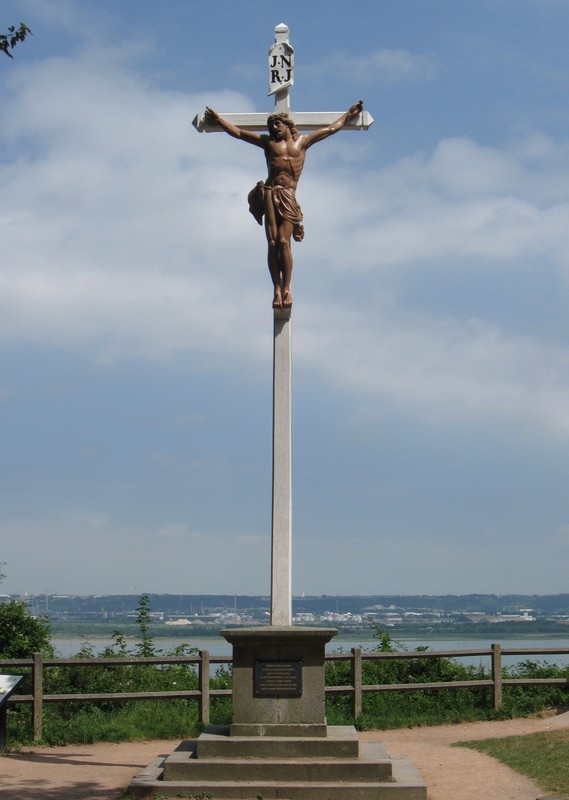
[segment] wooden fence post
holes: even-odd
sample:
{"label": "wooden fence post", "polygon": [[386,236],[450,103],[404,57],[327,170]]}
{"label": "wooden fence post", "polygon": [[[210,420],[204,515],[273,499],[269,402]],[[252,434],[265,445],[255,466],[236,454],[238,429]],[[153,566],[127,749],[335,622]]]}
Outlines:
{"label": "wooden fence post", "polygon": [[207,650],[200,651],[199,676],[200,700],[199,698],[200,715],[201,721],[203,725],[208,725],[210,718],[210,656]]}
{"label": "wooden fence post", "polygon": [[353,690],[352,707],[354,720],[357,720],[361,716],[363,708],[362,691],[362,650],[358,646],[351,649],[353,658],[352,659],[352,680]]}
{"label": "wooden fence post", "polygon": [[33,737],[35,741],[41,740],[43,731],[43,657],[41,653],[33,653],[33,660],[32,690],[33,694]]}
{"label": "wooden fence post", "polygon": [[497,643],[492,643],[492,670],[493,692],[493,702],[495,710],[500,710],[502,705],[502,659],[501,644]]}

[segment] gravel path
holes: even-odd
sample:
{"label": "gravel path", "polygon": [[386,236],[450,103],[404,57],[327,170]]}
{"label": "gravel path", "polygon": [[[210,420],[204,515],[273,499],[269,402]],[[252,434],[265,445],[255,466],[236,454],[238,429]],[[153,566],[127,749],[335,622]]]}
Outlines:
{"label": "gravel path", "polygon": [[[532,733],[569,726],[569,712],[555,717],[454,725],[448,726],[362,733],[362,740],[380,739],[391,755],[407,754],[427,782],[430,800],[536,800],[542,793],[537,785],[502,765],[490,757],[467,748],[451,747],[455,741]],[[178,745],[177,741],[141,742],[46,748],[42,747],[24,748],[20,753],[0,755],[0,800],[118,800],[132,778],[159,755],[171,752]]]}

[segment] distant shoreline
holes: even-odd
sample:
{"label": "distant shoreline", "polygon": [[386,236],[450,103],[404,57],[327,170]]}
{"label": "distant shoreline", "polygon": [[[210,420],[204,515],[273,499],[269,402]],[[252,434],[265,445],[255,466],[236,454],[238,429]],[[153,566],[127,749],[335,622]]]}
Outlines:
{"label": "distant shoreline", "polygon": [[[490,637],[496,640],[527,639],[565,639],[569,641],[569,631],[552,632],[548,631],[500,631],[500,626],[496,624],[491,632],[478,630],[466,633],[462,631],[450,632],[427,631],[418,629],[413,630],[387,629],[394,641],[423,639],[427,641],[433,641],[476,640]],[[86,639],[91,640],[108,640],[112,638],[113,631],[89,631],[87,624],[84,630],[66,631],[57,629],[52,631],[52,638],[60,640]],[[179,630],[173,631],[151,631],[152,639],[198,639],[215,638],[220,636],[220,630],[197,631]],[[344,629],[334,637],[334,641],[351,641],[358,639],[367,642],[373,642],[377,641],[372,632],[362,631],[350,631]],[[121,632],[125,639],[129,641],[134,641],[141,638],[137,632]]]}

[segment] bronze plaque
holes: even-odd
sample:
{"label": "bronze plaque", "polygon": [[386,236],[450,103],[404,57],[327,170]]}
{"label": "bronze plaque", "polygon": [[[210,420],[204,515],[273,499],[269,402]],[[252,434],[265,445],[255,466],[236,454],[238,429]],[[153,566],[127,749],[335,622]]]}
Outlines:
{"label": "bronze plaque", "polygon": [[254,665],[254,697],[262,698],[297,697],[302,697],[302,663],[298,661],[256,661]]}

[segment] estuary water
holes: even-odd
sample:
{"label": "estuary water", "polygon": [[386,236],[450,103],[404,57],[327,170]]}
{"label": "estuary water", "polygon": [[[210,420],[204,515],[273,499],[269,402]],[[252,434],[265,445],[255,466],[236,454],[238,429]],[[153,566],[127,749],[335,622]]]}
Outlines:
{"label": "estuary water", "polygon": [[[427,647],[432,651],[470,650],[490,649],[492,641],[501,643],[503,650],[516,649],[569,648],[569,637],[512,638],[497,636],[490,639],[452,639],[439,640],[427,638],[415,638],[397,637],[395,641],[399,649],[411,651],[421,647]],[[202,650],[207,650],[211,656],[231,656],[231,645],[220,636],[198,637],[154,638],[154,647],[166,653],[183,644]],[[111,643],[111,639],[94,638],[54,638],[53,642],[58,657],[67,658],[75,656],[83,644],[88,641],[96,655]],[[360,639],[337,636],[326,647],[327,654],[336,651],[349,652],[352,647],[360,647],[364,650],[373,651],[377,644],[376,640],[364,636]],[[524,660],[543,661],[564,665],[569,664],[569,653],[550,655],[532,655],[502,656],[503,666],[509,666]],[[490,666],[490,656],[460,656],[460,662],[466,665],[480,665]],[[138,640],[134,638],[127,638],[128,650],[134,650]]]}

